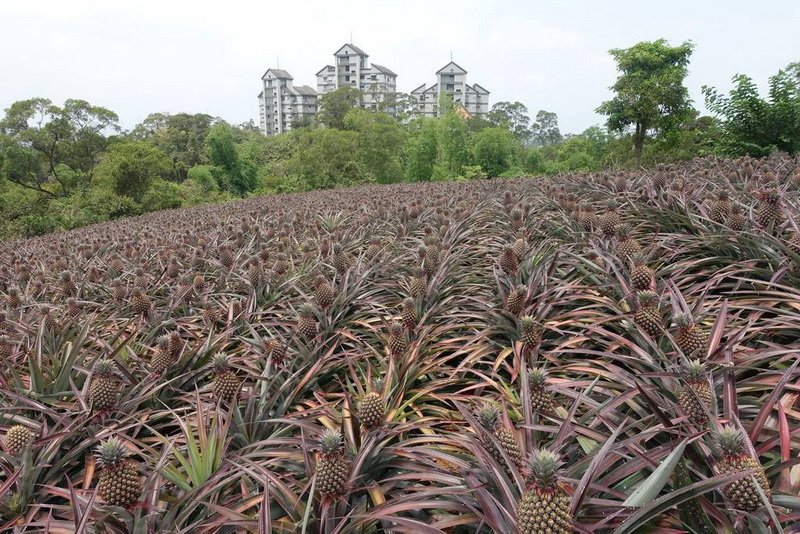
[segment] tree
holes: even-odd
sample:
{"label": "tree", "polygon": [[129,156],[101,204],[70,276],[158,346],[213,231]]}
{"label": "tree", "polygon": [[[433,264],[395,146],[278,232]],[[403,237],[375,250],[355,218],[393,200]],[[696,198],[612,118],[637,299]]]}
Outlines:
{"label": "tree", "polygon": [[62,107],[56,106],[49,99],[35,98],[13,103],[6,111],[5,117],[0,122],[0,148],[2,152],[2,174],[9,180],[23,187],[34,190],[52,198],[69,195],[72,189],[80,183],[83,176],[88,183],[107,142],[104,132],[119,130],[117,115],[105,108],[93,106],[83,100],[67,99]]}
{"label": "tree", "polygon": [[427,181],[431,180],[437,157],[438,145],[438,123],[434,118],[420,117],[412,123],[411,133],[406,148],[406,176],[409,181]]}
{"label": "tree", "polygon": [[[243,197],[258,186],[256,173],[251,164],[243,165],[242,159],[234,141],[233,129],[226,123],[218,123],[211,128],[206,138],[210,162],[221,169],[225,178],[221,188]],[[258,148],[247,145],[245,154],[249,161],[256,157],[255,152]]]}
{"label": "tree", "polygon": [[319,110],[317,116],[317,120],[328,128],[344,129],[344,118],[348,111],[359,106],[362,101],[362,93],[357,89],[350,87],[342,87],[331,92],[321,95],[318,100]]}
{"label": "tree", "polygon": [[523,104],[519,102],[498,102],[493,105],[491,110],[488,115],[489,122],[496,126],[508,128],[521,143],[525,143],[531,136],[531,132],[529,128],[530,120],[527,107]]}
{"label": "tree", "polygon": [[514,135],[507,129],[503,127],[484,128],[475,135],[473,150],[474,158],[488,176],[499,176],[512,167],[515,153],[518,146],[518,142]]}
{"label": "tree", "polygon": [[721,95],[715,88],[704,86],[702,90],[705,97],[706,108],[722,118],[723,143],[725,151],[734,155],[747,154],[754,156],[763,156],[776,149],[793,154],[800,152],[800,63],[792,63],[769,79],[768,99],[761,98],[756,85],[751,78],[745,75],[737,75],[733,77],[734,87],[728,96]]}
{"label": "tree", "polygon": [[176,180],[180,182],[187,179],[189,168],[209,162],[205,151],[206,137],[212,125],[220,120],[206,114],[193,114],[181,113],[173,115],[166,113],[154,113],[147,117],[131,131],[130,136],[135,139],[146,140],[162,150],[171,158],[175,166]]}
{"label": "tree", "polygon": [[171,160],[164,152],[148,143],[141,141],[121,141],[110,146],[103,159],[98,166],[98,179],[107,181],[116,194],[128,197],[140,202],[152,184],[158,179],[168,178],[174,170]]}
{"label": "tree", "polygon": [[617,94],[614,98],[605,102],[596,111],[608,116],[607,125],[610,130],[622,132],[633,126],[633,141],[636,165],[640,165],[643,146],[649,132],[667,130],[680,124],[691,116],[692,109],[687,90],[683,83],[687,74],[689,61],[694,45],[688,41],[676,47],[670,47],[664,39],[651,42],[641,42],[628,49],[614,49],[609,51],[616,61],[618,69],[621,73],[616,82],[611,88]]}
{"label": "tree", "polygon": [[390,115],[380,112],[373,112],[357,108],[349,111],[344,118],[345,129],[357,132],[357,152],[356,156],[362,167],[371,178],[380,183],[389,183],[399,181],[402,177],[402,167],[400,159],[401,150],[405,140],[402,130],[398,124]]}
{"label": "tree", "polygon": [[558,124],[558,117],[556,113],[543,110],[538,110],[535,121],[531,127],[531,138],[534,145],[543,146],[548,146],[557,144],[563,141],[563,137],[560,132]]}
{"label": "tree", "polygon": [[459,114],[455,108],[451,108],[439,118],[438,154],[436,166],[441,172],[435,178],[440,179],[446,177],[458,176],[461,172],[462,167],[468,163],[469,151],[469,132],[466,120]]}

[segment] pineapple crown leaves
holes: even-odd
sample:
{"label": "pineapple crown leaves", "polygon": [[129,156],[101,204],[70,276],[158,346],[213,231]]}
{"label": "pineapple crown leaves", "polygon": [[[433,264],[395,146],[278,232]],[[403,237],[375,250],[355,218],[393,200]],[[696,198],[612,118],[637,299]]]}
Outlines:
{"label": "pineapple crown leaves", "polygon": [[496,404],[487,401],[478,409],[477,416],[479,421],[483,427],[489,430],[493,430],[499,422],[501,413],[500,410]]}
{"label": "pineapple crown leaves", "polygon": [[115,466],[127,456],[127,450],[119,439],[115,437],[111,437],[97,446],[96,451],[97,460],[101,467],[105,468]]}
{"label": "pineapple crown leaves", "polygon": [[341,452],[343,447],[342,435],[340,431],[332,429],[326,429],[322,434],[320,438],[320,449],[322,453],[326,455],[337,454]]}
{"label": "pineapple crown leaves", "polygon": [[545,386],[546,381],[548,374],[544,369],[540,368],[529,368],[528,373],[528,377],[529,383],[532,388],[543,387]]}
{"label": "pineapple crown leaves", "polygon": [[225,353],[219,353],[213,356],[211,363],[213,370],[218,373],[224,372],[230,369],[230,357]]}
{"label": "pineapple crown leaves", "polygon": [[94,374],[101,376],[110,376],[114,375],[115,367],[116,365],[114,361],[110,359],[101,359],[96,362],[93,368]]}
{"label": "pineapple crown leaves", "polygon": [[531,476],[534,483],[541,488],[552,488],[555,484],[557,480],[559,471],[562,463],[558,454],[546,448],[540,448],[535,450],[531,456],[529,463]]}
{"label": "pineapple crown leaves", "polygon": [[690,381],[701,381],[705,379],[705,367],[703,363],[699,360],[695,359],[690,361],[683,366],[683,373],[686,379]]}
{"label": "pineapple crown leaves", "polygon": [[719,454],[734,456],[742,454],[745,445],[744,440],[744,436],[739,429],[732,425],[725,425],[718,431],[714,437],[714,443]]}
{"label": "pineapple crown leaves", "polygon": [[398,322],[394,322],[389,325],[389,331],[390,335],[395,337],[399,337],[403,335],[403,327],[402,323]]}
{"label": "pineapple crown leaves", "polygon": [[674,317],[674,321],[676,325],[679,329],[683,329],[696,325],[691,315],[683,313],[685,314],[679,314]]}
{"label": "pineapple crown leaves", "polygon": [[403,310],[405,310],[410,311],[415,309],[416,305],[414,299],[410,298],[411,297],[407,297],[405,298],[404,298],[401,304]]}
{"label": "pineapple crown leaves", "polygon": [[630,257],[631,264],[634,266],[644,266],[646,263],[646,259],[644,255],[640,252],[639,252],[632,254]]}
{"label": "pineapple crown leaves", "polygon": [[377,393],[381,393],[383,390],[385,381],[383,377],[377,377],[372,380],[372,391]]}
{"label": "pineapple crown leaves", "polygon": [[624,241],[628,240],[632,238],[632,229],[630,225],[626,224],[621,224],[617,229],[617,234],[620,241]]}
{"label": "pineapple crown leaves", "polygon": [[532,316],[527,315],[520,318],[520,323],[521,329],[525,332],[534,331],[542,328],[542,324]]}
{"label": "pineapple crown leaves", "polygon": [[302,305],[298,309],[298,315],[304,317],[316,317],[316,309],[311,303],[307,303]]}
{"label": "pineapple crown leaves", "polygon": [[640,307],[658,306],[658,295],[651,291],[641,291],[637,293],[637,298]]}

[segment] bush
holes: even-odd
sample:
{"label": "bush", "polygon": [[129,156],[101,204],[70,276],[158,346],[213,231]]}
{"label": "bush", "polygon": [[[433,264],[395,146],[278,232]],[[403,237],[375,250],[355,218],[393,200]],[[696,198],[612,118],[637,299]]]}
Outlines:
{"label": "bush", "polygon": [[162,180],[156,180],[147,191],[142,200],[142,206],[145,211],[155,211],[165,209],[172,209],[181,207],[183,203],[181,196],[181,186],[175,183]]}

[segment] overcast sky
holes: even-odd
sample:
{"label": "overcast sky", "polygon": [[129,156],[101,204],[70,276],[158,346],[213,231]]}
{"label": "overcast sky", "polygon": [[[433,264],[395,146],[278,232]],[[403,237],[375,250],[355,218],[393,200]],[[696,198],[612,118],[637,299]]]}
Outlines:
{"label": "overcast sky", "polygon": [[608,87],[616,78],[615,67],[606,50],[664,37],[674,44],[690,39],[696,43],[687,84],[698,108],[703,109],[700,88],[704,83],[728,90],[733,73],[748,73],[763,86],[767,77],[791,62],[800,60],[800,0],[722,1],[713,0],[627,1],[574,0],[566,1],[404,1],[228,0],[135,0],[0,0],[0,109],[18,100],[41,95],[61,104],[65,98],[80,98],[118,112],[123,128],[131,128],[151,112],[205,112],[235,123],[257,118],[260,75],[278,63],[292,74],[296,84],[315,85],[315,72],[332,61],[332,53],[350,39],[370,55],[370,60],[398,72],[398,90],[409,91],[423,83],[435,83],[435,72],[451,58],[468,71],[468,83],[478,83],[491,91],[491,103],[503,100],[524,102],[533,116],[541,108],[558,113],[562,131],[576,133],[603,120],[593,110],[609,96]]}

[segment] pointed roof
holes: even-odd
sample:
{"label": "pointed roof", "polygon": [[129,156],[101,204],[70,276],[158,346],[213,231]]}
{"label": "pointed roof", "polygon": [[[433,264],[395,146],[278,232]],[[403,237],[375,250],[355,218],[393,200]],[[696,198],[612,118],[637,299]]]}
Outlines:
{"label": "pointed roof", "polygon": [[350,47],[357,55],[368,57],[368,54],[358,47],[356,46],[351,43],[346,43],[340,47],[334,54],[334,56],[336,56],[346,47]]}
{"label": "pointed roof", "polygon": [[398,75],[386,67],[373,63],[372,62],[372,67],[387,75],[393,76],[397,76]]}
{"label": "pointed roof", "polygon": [[476,92],[483,94],[490,94],[490,92],[479,84],[475,83],[472,87],[474,88]]}
{"label": "pointed roof", "polygon": [[466,74],[467,71],[451,60],[450,62],[436,72],[437,75],[443,73],[447,68],[447,73],[451,72],[456,73]]}
{"label": "pointed roof", "polygon": [[412,90],[411,93],[424,92],[426,88],[426,83],[423,83],[418,87]]}
{"label": "pointed roof", "polygon": [[331,65],[326,65],[316,73],[316,76],[324,72],[322,71],[328,71],[335,68]]}
{"label": "pointed roof", "polygon": [[262,77],[264,80],[270,72],[278,79],[287,79],[291,80],[294,78],[285,70],[274,68],[269,68]]}

